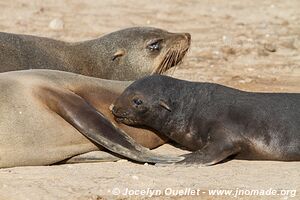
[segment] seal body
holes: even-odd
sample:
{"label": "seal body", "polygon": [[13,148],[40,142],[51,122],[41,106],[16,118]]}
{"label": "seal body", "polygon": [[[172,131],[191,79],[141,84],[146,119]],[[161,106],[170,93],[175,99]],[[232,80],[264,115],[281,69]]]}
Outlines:
{"label": "seal body", "polygon": [[114,32],[93,40],[75,43],[69,43],[48,38],[25,35],[12,34],[8,33],[0,33],[0,72],[31,69],[48,69],[72,72],[84,75],[113,80],[134,80],[153,73],[162,73],[179,63],[190,46],[190,34],[186,33],[171,33],[161,29],[146,27],[133,27]]}
{"label": "seal body", "polygon": [[[126,87],[131,82],[114,81],[88,77],[76,74],[65,72],[49,70],[25,70],[21,71],[0,73],[0,102],[1,119],[0,124],[0,167],[9,167],[29,165],[46,165],[55,163],[70,158],[74,156],[101,149],[100,145],[117,154],[135,160],[142,162],[152,162],[175,161],[176,159],[156,155],[150,152],[144,147],[153,148],[165,142],[153,132],[120,124],[113,124],[113,116],[109,110],[109,106],[115,99]],[[127,134],[135,139],[131,139]]]}
{"label": "seal body", "polygon": [[240,159],[248,159],[293,161],[300,160],[300,94],[294,93],[258,93],[246,92],[216,84],[191,82],[176,79],[164,76],[154,75],[138,80],[127,88],[114,104],[113,113],[119,121],[131,125],[144,125],[152,128],[194,152],[185,156],[187,158],[180,163],[196,163],[204,165],[210,165],[215,164],[225,159],[229,156],[234,155]]}

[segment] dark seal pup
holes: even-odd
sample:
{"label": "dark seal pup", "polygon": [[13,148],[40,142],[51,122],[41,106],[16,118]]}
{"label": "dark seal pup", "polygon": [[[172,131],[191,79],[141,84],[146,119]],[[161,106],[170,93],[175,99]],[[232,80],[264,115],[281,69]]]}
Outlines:
{"label": "dark seal pup", "polygon": [[0,73],[0,109],[1,113],[0,128],[0,168],[30,165],[47,165],[59,162],[69,158],[79,156],[71,162],[92,162],[103,161],[103,152],[98,151],[100,145],[115,153],[140,162],[175,162],[183,158],[157,155],[139,144],[152,148],[164,142],[157,135],[149,131],[128,126],[120,126],[121,124],[113,124],[113,116],[109,110],[109,106],[131,82],[106,80],[66,72],[50,70],[23,70],[11,72]]}
{"label": "dark seal pup", "polygon": [[246,92],[216,84],[208,83],[189,82],[164,76],[154,75],[138,80],[128,87],[116,101],[112,110],[118,121],[123,122],[129,125],[144,125],[152,128],[165,135],[171,139],[195,152],[185,155],[186,159],[180,163],[197,163],[201,165],[213,165],[223,160],[232,155],[236,155],[236,158],[245,159],[249,159],[289,161],[300,161],[300,94],[294,93],[258,93]]}
{"label": "dark seal pup", "polygon": [[190,34],[186,33],[171,33],[161,29],[148,27],[135,27],[114,32],[93,40],[75,43],[69,43],[42,37],[4,33],[0,33],[0,72],[30,69],[48,69],[72,72],[84,75],[113,80],[135,80],[144,76],[156,73],[163,73],[180,62],[189,48],[190,44]]}

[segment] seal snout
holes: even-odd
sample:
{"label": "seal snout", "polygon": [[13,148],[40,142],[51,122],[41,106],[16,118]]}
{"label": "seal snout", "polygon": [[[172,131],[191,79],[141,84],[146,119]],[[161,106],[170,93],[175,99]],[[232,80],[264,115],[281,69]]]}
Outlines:
{"label": "seal snout", "polygon": [[109,110],[112,111],[114,107],[114,104],[112,104],[109,106]]}
{"label": "seal snout", "polygon": [[125,111],[123,111],[113,104],[111,104],[110,109],[112,113],[115,117],[116,121],[119,121],[127,117],[129,113]]}
{"label": "seal snout", "polygon": [[123,108],[117,106],[113,104],[110,107],[111,111],[114,116],[115,121],[119,123],[123,123],[129,125],[133,125],[137,123],[138,122],[134,119],[132,119],[132,118],[129,111],[125,109],[121,109]]}
{"label": "seal snout", "polygon": [[185,33],[183,34],[185,38],[188,42],[189,45],[191,42],[191,34],[189,33]]}
{"label": "seal snout", "polygon": [[117,107],[113,104],[111,104],[109,108],[112,113],[115,117],[122,117],[119,111],[119,109],[117,109]]}
{"label": "seal snout", "polygon": [[191,34],[189,33],[182,33],[180,34],[180,38],[179,42],[183,49],[181,50],[186,51],[190,48],[191,42]]}
{"label": "seal snout", "polygon": [[119,109],[117,109],[117,107],[113,104],[112,103],[109,107],[109,109],[115,117],[115,118],[119,118],[124,117],[119,114]]}

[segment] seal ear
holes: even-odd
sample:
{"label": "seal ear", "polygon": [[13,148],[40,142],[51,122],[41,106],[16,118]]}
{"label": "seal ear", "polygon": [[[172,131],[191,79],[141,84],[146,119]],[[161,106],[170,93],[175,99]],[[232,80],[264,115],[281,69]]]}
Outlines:
{"label": "seal ear", "polygon": [[113,61],[117,58],[123,56],[125,53],[125,51],[121,49],[120,49],[116,51],[112,58],[112,62]]}
{"label": "seal ear", "polygon": [[159,100],[159,105],[170,112],[172,111],[170,107],[169,107],[167,103],[162,100]]}

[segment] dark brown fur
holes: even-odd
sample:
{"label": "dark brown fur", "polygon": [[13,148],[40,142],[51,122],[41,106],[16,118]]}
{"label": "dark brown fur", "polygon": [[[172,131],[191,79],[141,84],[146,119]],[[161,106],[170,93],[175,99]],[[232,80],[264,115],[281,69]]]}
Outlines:
{"label": "dark brown fur", "polygon": [[229,156],[234,155],[240,159],[295,161],[300,161],[300,94],[292,93],[254,93],[241,91],[216,84],[191,82],[176,79],[164,76],[154,75],[139,80],[130,85],[114,103],[113,114],[118,118],[116,119],[129,125],[142,125],[150,127],[194,152],[185,156],[187,158],[180,163],[197,163],[201,165],[210,165],[215,164],[225,159]]}

